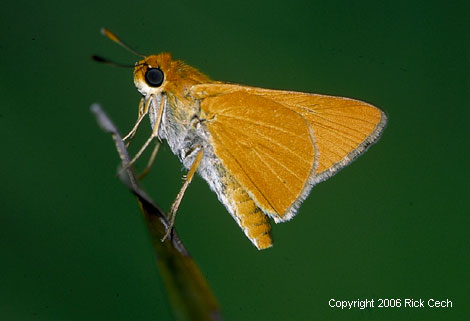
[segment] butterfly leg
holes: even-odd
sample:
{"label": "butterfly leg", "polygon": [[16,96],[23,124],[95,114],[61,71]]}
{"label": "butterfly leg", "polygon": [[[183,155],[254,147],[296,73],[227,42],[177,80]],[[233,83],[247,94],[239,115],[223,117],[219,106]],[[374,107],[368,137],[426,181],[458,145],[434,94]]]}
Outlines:
{"label": "butterfly leg", "polygon": [[191,165],[190,169],[185,177],[185,181],[170,209],[169,218],[169,225],[167,229],[166,233],[162,239],[163,242],[168,236],[173,228],[177,211],[182,199],[187,188],[191,182],[200,164],[203,157],[203,150],[199,149],[195,158],[192,165]]}
{"label": "butterfly leg", "polygon": [[161,143],[157,140],[156,144],[154,148],[147,164],[144,170],[138,175],[138,179],[140,180],[144,178],[148,173],[150,170],[151,166],[152,166],[157,154]]}
{"label": "butterfly leg", "polygon": [[133,139],[141,122],[145,116],[148,112],[149,109],[150,99],[144,104],[144,100],[143,97],[140,101],[139,105],[138,118],[134,126],[130,132],[123,138],[122,139],[123,143],[127,141],[126,146],[127,147],[129,146]]}
{"label": "butterfly leg", "polygon": [[[164,101],[162,98],[161,102],[155,122],[153,130],[151,135],[131,161],[127,164],[126,168],[132,166],[135,162],[141,155],[152,141],[154,139],[158,137],[158,133],[160,125],[163,112],[163,109]],[[153,103],[156,104],[154,97],[148,100],[153,100]],[[148,111],[148,107],[146,107],[147,109],[147,113]],[[154,153],[156,154],[155,150]]]}

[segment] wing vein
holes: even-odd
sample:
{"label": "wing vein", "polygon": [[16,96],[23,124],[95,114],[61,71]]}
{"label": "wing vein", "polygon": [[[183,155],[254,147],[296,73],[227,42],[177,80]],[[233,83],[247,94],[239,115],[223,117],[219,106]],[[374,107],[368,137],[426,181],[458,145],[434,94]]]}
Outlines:
{"label": "wing vein", "polygon": [[[322,115],[338,117],[345,118],[349,119],[354,120],[360,121],[368,124],[375,125],[377,124],[377,122],[369,121],[362,118],[355,117],[349,116],[342,114],[321,113],[315,113],[315,116]],[[329,120],[332,122],[334,121]]]}
{"label": "wing vein", "polygon": [[[329,142],[330,143],[339,149],[344,153],[344,155],[348,154],[349,152],[350,151],[346,150],[338,145],[337,142],[335,142],[321,135],[318,136],[321,137],[322,142],[325,141]],[[321,149],[325,149],[329,151],[337,156],[341,158],[343,157],[341,154],[337,154],[339,153],[333,151],[333,149],[326,148],[323,144]],[[354,149],[355,149],[356,145],[354,145],[348,144],[348,148],[349,146],[351,150]],[[345,143],[344,141],[343,143]]]}
{"label": "wing vein", "polygon": [[293,136],[297,136],[297,134],[286,130],[283,128],[271,125],[270,124],[257,121],[251,120],[245,118],[239,117],[232,115],[225,114],[222,116],[229,118],[231,118],[239,120],[243,122],[245,122],[257,125],[268,128],[273,129],[289,134]]}
{"label": "wing vein", "polygon": [[303,179],[300,177],[288,167],[286,166],[281,162],[270,155],[266,153],[267,154],[262,154],[265,155],[282,167],[287,171],[293,176],[298,179],[301,183],[304,183],[304,179]]}
{"label": "wing vein", "polygon": [[[354,144],[354,146],[358,144],[358,142],[356,141],[362,142],[363,140],[362,138],[351,135],[349,136],[345,133],[333,127],[319,123],[315,123],[315,125],[332,131],[337,133],[337,134],[343,138],[348,140]],[[355,138],[357,140],[352,139],[351,137]]]}
{"label": "wing vein", "polygon": [[[258,158],[274,175],[281,183],[292,195],[296,196],[296,195],[289,187],[280,176],[268,163],[264,161],[256,150],[257,149],[253,149],[254,154],[258,157]],[[279,214],[284,214],[282,213],[281,213]]]}
{"label": "wing vein", "polygon": [[[338,125],[343,128],[348,129],[352,131],[360,134],[361,136],[350,135],[350,137],[353,137],[361,141],[363,140],[362,135],[364,135],[364,133],[360,131],[340,123],[337,123],[328,119],[320,116],[318,115],[316,116],[327,121],[334,124]],[[320,125],[324,127],[324,128],[328,128],[339,133],[346,134],[345,132],[335,128],[314,120],[312,120],[316,125]]]}
{"label": "wing vein", "polygon": [[[264,135],[257,130],[255,129],[256,132],[259,137],[264,139],[269,142],[281,148],[291,154],[295,156],[302,161],[310,166],[310,162],[303,157],[299,154],[294,151],[287,146],[280,143],[267,136]],[[243,136],[248,137],[247,135],[242,132],[238,131],[236,127],[232,127],[234,132],[237,131],[238,135],[242,135]],[[269,146],[264,143],[257,141],[259,142],[256,142],[261,144],[272,151],[272,150]]]}

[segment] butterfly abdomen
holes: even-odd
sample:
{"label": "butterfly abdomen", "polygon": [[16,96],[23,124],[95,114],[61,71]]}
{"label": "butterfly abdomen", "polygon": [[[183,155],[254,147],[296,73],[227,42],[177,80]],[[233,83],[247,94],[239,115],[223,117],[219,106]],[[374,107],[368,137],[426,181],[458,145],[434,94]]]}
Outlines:
{"label": "butterfly abdomen", "polygon": [[235,219],[247,236],[258,249],[264,249],[272,246],[272,240],[270,234],[270,224],[268,218],[255,203],[251,197],[242,188],[237,182],[233,181],[226,186],[226,193],[231,196],[233,209],[234,211],[233,215]]}

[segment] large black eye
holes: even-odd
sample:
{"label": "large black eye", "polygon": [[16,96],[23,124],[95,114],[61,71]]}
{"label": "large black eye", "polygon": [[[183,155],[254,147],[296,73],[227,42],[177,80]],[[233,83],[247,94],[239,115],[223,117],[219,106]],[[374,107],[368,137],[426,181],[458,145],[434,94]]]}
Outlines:
{"label": "large black eye", "polygon": [[157,68],[150,68],[146,71],[145,75],[145,79],[148,85],[152,87],[159,87],[162,83],[164,79],[164,75],[161,69]]}

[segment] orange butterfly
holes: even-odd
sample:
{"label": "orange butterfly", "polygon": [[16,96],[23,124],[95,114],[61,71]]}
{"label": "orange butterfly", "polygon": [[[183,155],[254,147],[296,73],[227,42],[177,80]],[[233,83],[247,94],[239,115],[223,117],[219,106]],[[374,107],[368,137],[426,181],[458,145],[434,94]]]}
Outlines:
{"label": "orange butterfly", "polygon": [[[215,81],[180,60],[172,60],[170,53],[161,53],[157,55],[144,56],[134,67],[134,82],[142,96],[139,107],[138,119],[133,129],[124,139],[132,139],[142,119],[148,114],[153,130],[152,135],[130,163],[135,161],[155,138],[165,139],[173,152],[189,171],[184,184],[171,208],[170,216],[173,225],[176,212],[185,191],[197,171],[206,181],[254,245],[260,250],[272,246],[268,216],[277,223],[289,220],[295,215],[301,203],[307,196],[314,185],[332,176],[339,170],[350,163],[380,138],[388,118],[380,109],[364,102],[347,98],[288,91],[272,90]],[[104,35],[135,53],[108,30],[103,29]],[[156,154],[159,145],[158,141],[145,172],[147,172]]]}

